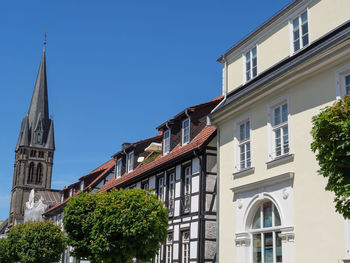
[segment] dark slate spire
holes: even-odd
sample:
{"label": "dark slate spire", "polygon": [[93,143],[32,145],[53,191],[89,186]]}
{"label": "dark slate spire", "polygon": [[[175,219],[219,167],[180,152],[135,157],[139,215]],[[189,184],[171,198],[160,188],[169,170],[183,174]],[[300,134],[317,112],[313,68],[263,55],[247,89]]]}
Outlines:
{"label": "dark slate spire", "polygon": [[46,69],[45,46],[42,54],[41,61],[36,81],[31,102],[28,113],[29,120],[29,124],[32,133],[36,127],[34,126],[40,121],[42,121],[43,129],[45,130],[49,128],[49,116],[48,103],[47,86]]}
{"label": "dark slate spire", "polygon": [[46,67],[45,46],[44,46],[39,69],[28,113],[23,119],[20,133],[16,148],[16,152],[20,146],[30,146],[41,147],[50,149],[54,149],[55,146],[54,141],[53,120],[49,119],[48,98],[47,86]]}

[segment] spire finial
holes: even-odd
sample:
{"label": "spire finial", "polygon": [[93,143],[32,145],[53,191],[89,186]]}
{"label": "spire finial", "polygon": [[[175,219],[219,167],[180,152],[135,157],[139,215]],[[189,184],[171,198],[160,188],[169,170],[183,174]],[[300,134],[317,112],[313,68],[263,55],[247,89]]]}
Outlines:
{"label": "spire finial", "polygon": [[44,47],[46,47],[47,41],[47,29],[45,29],[44,36],[44,43],[43,41]]}

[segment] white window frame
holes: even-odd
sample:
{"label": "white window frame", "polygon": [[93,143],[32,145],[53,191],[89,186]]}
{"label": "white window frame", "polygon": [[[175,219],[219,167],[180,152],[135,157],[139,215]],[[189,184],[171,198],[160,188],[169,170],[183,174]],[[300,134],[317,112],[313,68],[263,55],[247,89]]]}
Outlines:
{"label": "white window frame", "polygon": [[173,241],[174,237],[172,231],[170,234],[169,232],[167,237],[166,244],[165,259],[165,263],[172,263],[173,261]]}
{"label": "white window frame", "polygon": [[[272,243],[273,251],[273,263],[280,263],[276,261],[276,241],[277,237],[276,236],[277,234],[282,232],[282,221],[281,215],[278,210],[274,203],[270,201],[265,201],[260,204],[255,213],[252,214],[252,223],[253,221],[256,213],[259,212],[260,214],[260,228],[257,228],[253,229],[251,225],[250,231],[252,239],[252,262],[255,263],[253,254],[254,252],[254,235],[260,235],[261,249],[262,262],[264,262],[264,254],[265,250],[264,246],[264,242],[263,242],[265,234],[272,234],[272,238],[273,244]],[[264,227],[263,224],[263,206],[267,203],[271,203],[272,207],[272,222],[272,226],[270,227]],[[276,226],[275,225],[275,210],[277,210],[277,214],[279,215],[280,221],[280,225]],[[282,263],[285,256],[283,253],[282,244],[282,240],[280,240],[281,244],[282,256]]]}
{"label": "white window frame", "polygon": [[[170,142],[171,132],[169,128],[168,130],[164,131],[163,138],[163,155],[165,155],[170,152]],[[166,139],[166,134],[168,134],[168,136]]]}
{"label": "white window frame", "polygon": [[[258,50],[257,45],[256,45],[247,50],[243,53],[244,60],[243,58],[244,65],[243,63],[244,84],[245,83],[255,78],[258,74],[258,62],[257,64],[258,57],[257,59],[258,54]],[[253,75],[253,50],[255,49],[256,66],[254,68],[256,68],[256,73],[257,74]],[[249,80],[247,77],[248,70],[247,69],[247,62],[248,64],[247,56],[249,53],[249,61],[250,65],[249,72]]]}
{"label": "white window frame", "polygon": [[163,203],[164,201],[164,180],[165,182],[164,178],[165,179],[163,175],[159,177],[158,178],[158,200],[162,201]]}
{"label": "white window frame", "polygon": [[[182,234],[182,256],[182,262],[185,263],[189,263],[190,261],[190,235],[189,231],[183,231]],[[188,238],[185,238],[185,235],[188,234]]]}
{"label": "white window frame", "polygon": [[[268,161],[271,161],[284,156],[289,155],[292,153],[291,145],[290,126],[290,107],[289,96],[285,95],[273,101],[267,105],[268,109],[267,108],[268,115],[267,117],[268,121],[267,125],[268,131]],[[279,128],[281,128],[286,125],[287,125],[288,129],[288,146],[289,150],[286,154],[282,150],[282,154],[278,156],[276,156],[275,134],[275,130]],[[279,106],[280,106],[286,103],[288,108],[287,122],[276,126],[274,124],[274,109]],[[281,145],[283,140],[281,136]]]}
{"label": "white window frame", "polygon": [[[190,139],[191,123],[190,118],[186,118],[186,119],[182,121],[182,126],[181,130],[182,136],[182,145],[184,145],[190,142],[191,138]],[[188,127],[185,131],[184,125],[185,121],[186,123],[188,120]],[[187,134],[188,136],[188,140],[185,141],[185,132],[189,133]]]}
{"label": "white window frame", "polygon": [[170,215],[171,217],[174,213],[175,205],[175,181],[176,175],[174,170],[173,172],[167,173],[168,181],[168,188],[170,188],[166,191],[168,191],[168,207]]}
{"label": "white window frame", "polygon": [[[250,113],[242,116],[238,118],[234,122],[234,172],[238,172],[244,170],[252,168],[252,158],[251,151],[252,153],[251,145],[252,147],[251,140],[251,130],[252,132],[251,125],[251,115]],[[240,146],[249,143],[250,145],[250,165],[249,167],[241,168],[240,153]],[[240,125],[245,123],[249,121],[250,123],[250,136],[248,140],[240,141]]]}
{"label": "white window frame", "polygon": [[126,163],[127,169],[126,168],[128,174],[130,172],[133,171],[134,167],[133,168],[134,164],[134,151],[130,151],[132,152],[127,153]]}
{"label": "white window frame", "polygon": [[337,99],[341,99],[346,95],[345,84],[345,78],[350,75],[350,64],[345,64],[347,65],[343,66],[335,71],[336,87],[336,97]]}
{"label": "white window frame", "polygon": [[[309,16],[309,10],[307,9],[302,10],[304,11],[298,12],[298,15],[294,16],[289,20],[290,36],[290,55],[292,55],[301,50],[310,44],[310,30],[309,21],[310,23]],[[302,36],[302,30],[301,15],[305,13],[305,11],[307,15],[308,31],[307,36],[308,34],[308,43],[305,45],[303,45]],[[296,19],[298,19],[299,25],[299,49],[297,50],[294,49],[294,30],[293,21]]]}
{"label": "white window frame", "polygon": [[121,177],[122,167],[122,158],[118,158],[120,159],[117,159],[116,164],[116,173],[115,178],[117,179]]}

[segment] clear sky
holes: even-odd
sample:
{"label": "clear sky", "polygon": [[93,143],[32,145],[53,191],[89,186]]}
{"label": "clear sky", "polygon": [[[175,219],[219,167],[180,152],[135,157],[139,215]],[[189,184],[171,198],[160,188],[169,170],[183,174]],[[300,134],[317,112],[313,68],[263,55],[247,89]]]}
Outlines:
{"label": "clear sky", "polygon": [[155,135],[157,126],[189,106],[211,100],[221,94],[221,64],[215,60],[235,43],[277,12],[292,0],[247,1],[227,0],[215,1],[211,0],[173,1],[159,0],[109,1],[105,0],[97,1],[88,0],[82,1],[2,1],[0,12],[0,88],[0,221],[8,217],[14,162],[14,152],[22,119],[28,110],[42,51],[44,31],[47,27],[47,65],[49,102],[50,114],[54,117],[56,146],[52,183],[52,187],[60,189],[68,185],[106,161],[119,150],[123,142],[132,142]]}

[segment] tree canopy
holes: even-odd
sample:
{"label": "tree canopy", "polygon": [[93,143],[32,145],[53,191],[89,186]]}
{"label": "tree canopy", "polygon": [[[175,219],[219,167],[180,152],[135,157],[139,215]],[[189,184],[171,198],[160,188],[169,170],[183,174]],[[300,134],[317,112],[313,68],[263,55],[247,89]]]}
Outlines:
{"label": "tree canopy", "polygon": [[338,212],[348,219],[350,218],[350,96],[345,96],[343,100],[339,100],[331,106],[326,107],[322,112],[313,118],[313,127],[311,133],[313,137],[313,141],[310,148],[316,153],[316,157],[320,166],[319,173],[328,179],[326,190],[334,192],[335,196],[336,210]]}
{"label": "tree canopy", "polygon": [[0,238],[0,263],[8,263],[13,261],[10,258],[10,253],[7,238]]}
{"label": "tree canopy", "polygon": [[[86,254],[81,256],[89,259],[95,262],[126,262],[135,257],[141,260],[146,261],[155,257],[161,243],[164,242],[167,234],[168,220],[167,211],[162,202],[158,200],[155,194],[141,189],[131,189],[129,190],[118,190],[107,192],[91,194],[83,193],[71,199],[65,208],[64,222],[64,226],[68,236],[68,243],[75,249],[74,244],[77,244],[77,236],[84,235],[82,238],[88,250]],[[90,203],[95,203],[89,207],[92,208],[85,210],[80,208],[74,212],[76,204],[79,208],[84,203]],[[87,231],[79,230],[78,227]],[[80,217],[78,213],[83,213]],[[77,220],[81,222],[72,222]]]}
{"label": "tree canopy", "polygon": [[53,263],[58,262],[65,248],[65,237],[59,226],[54,225],[52,222],[27,222],[12,227],[9,232],[8,237],[8,243],[12,257],[15,261],[19,261],[22,263]]}

